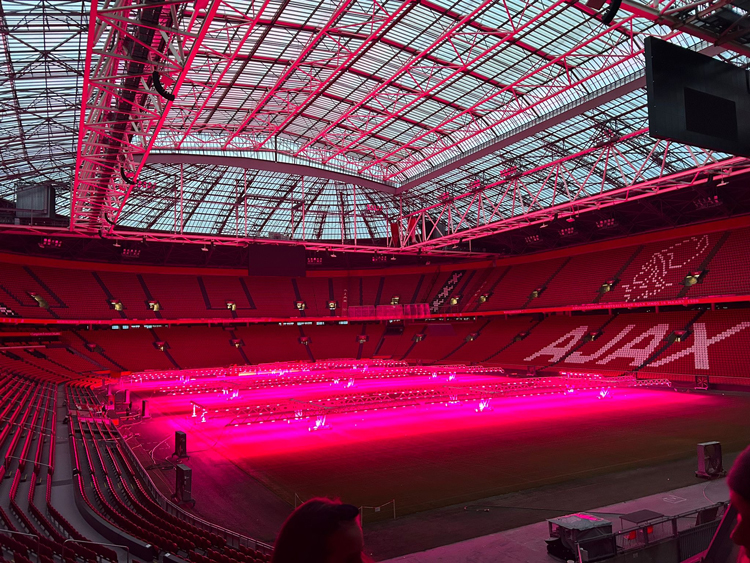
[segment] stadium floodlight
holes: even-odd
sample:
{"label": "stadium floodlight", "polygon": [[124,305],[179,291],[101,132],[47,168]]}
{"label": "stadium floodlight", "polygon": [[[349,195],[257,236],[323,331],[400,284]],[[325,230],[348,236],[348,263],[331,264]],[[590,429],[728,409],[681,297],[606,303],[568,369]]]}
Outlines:
{"label": "stadium floodlight", "polygon": [[617,283],[619,281],[615,278],[613,279],[609,279],[604,282],[599,289],[599,293],[602,294],[606,293],[612,290]]}
{"label": "stadium floodlight", "polygon": [[543,292],[545,288],[543,287],[538,287],[532,291],[529,297],[529,299],[535,299],[539,297]]}
{"label": "stadium floodlight", "polygon": [[39,248],[45,249],[46,248],[60,248],[62,245],[62,241],[59,239],[44,237],[42,241],[38,243]]}
{"label": "stadium floodlight", "polygon": [[706,271],[705,270],[701,271],[693,271],[687,274],[682,283],[685,287],[689,287],[699,282]]}
{"label": "stadium floodlight", "polygon": [[600,220],[596,222],[596,227],[599,229],[613,228],[619,225],[614,218],[608,218],[606,219]]}
{"label": "stadium floodlight", "polygon": [[567,227],[560,230],[560,235],[564,237],[569,236],[576,234],[576,229],[573,227]]}
{"label": "stadium floodlight", "polygon": [[42,296],[32,292],[29,295],[35,300],[40,308],[47,309],[49,308],[49,304],[47,302]]}

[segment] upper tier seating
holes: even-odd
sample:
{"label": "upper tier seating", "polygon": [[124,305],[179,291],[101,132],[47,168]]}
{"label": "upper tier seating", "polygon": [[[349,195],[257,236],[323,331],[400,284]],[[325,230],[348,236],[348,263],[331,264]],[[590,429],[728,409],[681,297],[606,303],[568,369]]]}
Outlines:
{"label": "upper tier seating", "polygon": [[533,300],[529,306],[534,308],[564,306],[579,303],[591,303],[598,297],[601,286],[608,280],[615,278],[619,271],[631,256],[635,255],[638,251],[637,247],[626,247],[588,254],[574,256],[568,261],[559,273],[555,276],[537,299]]}
{"label": "upper tier seating", "polygon": [[[602,297],[601,302],[617,302],[650,301],[676,298],[684,288],[683,281],[687,275],[693,271],[700,270],[702,265],[709,259],[712,251],[721,238],[722,233],[709,233],[654,243],[644,246],[622,273],[619,282],[614,289]],[[717,273],[719,275],[730,275],[730,271]]]}
{"label": "upper tier seating", "polygon": [[[330,301],[336,302],[335,315],[344,315],[349,307],[388,305],[398,295],[400,304],[427,303],[433,312],[478,312],[563,307],[590,304],[666,300],[684,297],[743,295],[750,293],[750,254],[744,251],[750,237],[750,228],[686,236],[644,245],[634,244],[586,253],[584,248],[571,250],[564,256],[499,260],[495,268],[479,265],[440,270],[424,267],[421,272],[405,274],[374,271],[366,275],[351,275],[346,272],[330,272],[330,277],[312,276],[307,278],[249,277],[230,271],[221,276],[214,270],[185,269],[185,274],[147,272],[139,274],[135,266],[121,271],[98,271],[6,263],[0,270],[0,303],[7,316],[46,319],[220,319],[262,317],[298,318],[331,316]],[[708,272],[691,288],[683,284],[687,275],[700,271]],[[610,280],[617,280],[611,291],[600,295],[601,285]],[[450,297],[458,298],[458,305],[450,305]],[[480,295],[490,296],[483,304],[479,302]]]}
{"label": "upper tier seating", "polygon": [[750,229],[743,229],[731,232],[714,257],[707,265],[707,274],[689,289],[688,297],[693,297],[715,295],[747,295],[750,291],[750,253],[747,248],[750,240]]}

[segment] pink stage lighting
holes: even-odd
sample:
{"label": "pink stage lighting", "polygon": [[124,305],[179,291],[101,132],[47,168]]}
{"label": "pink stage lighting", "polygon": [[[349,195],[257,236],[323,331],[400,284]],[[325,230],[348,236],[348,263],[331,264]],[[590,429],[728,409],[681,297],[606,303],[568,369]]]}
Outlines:
{"label": "pink stage lighting", "polygon": [[481,400],[480,401],[477,409],[475,409],[477,413],[478,412],[480,413],[482,412],[491,410],[490,405],[490,398],[486,398]]}
{"label": "pink stage lighting", "polygon": [[316,417],[314,425],[309,428],[309,431],[316,431],[322,429],[327,429],[331,427],[326,424],[326,415],[320,415]]}

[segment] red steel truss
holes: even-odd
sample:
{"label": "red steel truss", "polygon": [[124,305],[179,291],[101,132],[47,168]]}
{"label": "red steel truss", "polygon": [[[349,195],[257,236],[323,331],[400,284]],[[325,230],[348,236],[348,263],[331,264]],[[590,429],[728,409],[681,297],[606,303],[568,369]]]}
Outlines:
{"label": "red steel truss", "polygon": [[[573,154],[522,172],[509,169],[506,176],[484,186],[476,184],[465,193],[401,217],[399,225],[399,244],[411,250],[428,251],[534,224],[542,225],[557,218],[575,217],[579,214],[662,193],[706,183],[710,177],[727,178],[750,171],[750,159],[739,157],[717,159],[711,151],[697,148],[679,147],[688,151],[695,167],[676,173],[669,172],[666,165],[670,158],[670,151],[679,146],[666,141],[652,140],[650,149],[633,154],[626,149],[629,140],[647,135],[647,129],[642,129],[602,145]],[[618,187],[607,190],[612,184]]]}
{"label": "red steel truss", "polygon": [[[543,225],[555,219],[573,218],[579,214],[706,183],[710,180],[722,181],[750,172],[750,159],[740,157],[718,158],[711,151],[650,139],[645,151],[642,143],[648,132],[643,129],[528,170],[505,169],[501,178],[482,186],[478,181],[467,187],[467,191],[454,197],[445,197],[438,203],[398,217],[395,225],[388,224],[388,217],[382,218],[389,234],[383,246],[373,245],[371,241],[360,243],[354,228],[344,229],[355,236],[353,240],[329,241],[268,240],[234,236],[135,231],[113,228],[106,236],[119,240],[144,241],[241,246],[253,242],[271,242],[275,244],[303,244],[307,249],[325,251],[400,254],[423,254],[462,257],[471,253],[452,249],[456,244],[531,225]],[[13,232],[43,235],[58,234],[58,229],[28,226],[7,226],[0,229],[0,233]],[[674,158],[673,151],[688,152],[693,168],[671,173],[668,163]],[[637,153],[629,149],[629,141],[640,140]],[[357,220],[354,214],[340,217],[343,223]],[[99,236],[93,233],[68,232],[70,236]]]}
{"label": "red steel truss", "polygon": [[710,25],[706,25],[706,20],[720,11],[732,8],[727,0],[653,0],[646,2],[634,0],[623,0],[622,9],[640,18],[683,31],[710,43],[746,56],[750,56],[750,45],[736,41],[748,33],[747,16],[742,17],[735,12],[736,18],[730,18],[735,22],[724,29],[712,29]]}
{"label": "red steel truss", "polygon": [[[96,0],[91,3],[82,106],[80,116],[76,171],[71,202],[70,229],[93,233],[106,223],[114,225],[146,159],[192,66],[194,59],[210,28],[221,1],[148,1],[140,4],[125,0],[100,8]],[[182,12],[188,5],[201,4],[201,17],[182,18]],[[134,155],[141,156],[140,164],[133,166]]]}
{"label": "red steel truss", "polygon": [[[102,7],[95,0],[91,5],[75,178],[71,198],[70,235],[234,245],[269,241],[245,237],[185,234],[181,206],[173,233],[132,232],[116,226],[152,149],[210,157],[223,155],[265,157],[303,163],[381,182],[402,197],[397,186],[510,130],[528,126],[532,116],[554,114],[567,104],[640,69],[645,35],[677,38],[692,35],[716,44],[715,48],[750,55],[750,49],[736,42],[744,28],[737,25],[719,31],[706,27],[707,18],[728,5],[724,0],[656,0],[649,2],[625,0],[613,25],[599,25],[600,14],[572,0],[550,0],[542,6],[530,0],[482,0],[460,15],[426,0],[385,4],[376,0],[344,0],[316,13],[314,24],[279,19],[268,0],[243,4],[226,0],[118,0]],[[523,226],[532,225],[704,182],[709,174],[725,178],[747,172],[748,161],[654,140],[645,146],[645,128],[526,170],[509,169],[484,186],[477,183],[422,209],[375,217],[386,234],[384,247],[357,239],[357,208],[348,216],[341,205],[341,242],[305,240],[305,204],[301,205],[303,240],[273,242],[335,251],[452,254],[454,245]],[[443,18],[419,48],[397,42],[390,33],[408,20],[416,5]],[[587,14],[586,30],[548,48],[531,44],[532,38],[574,12]],[[503,83],[482,70],[484,64],[512,49],[524,54],[521,76]],[[398,52],[377,75],[358,65],[374,45],[387,46]],[[339,78],[367,78],[371,87],[355,100],[342,99]],[[271,58],[261,48],[267,32],[278,29],[290,35],[288,46]],[[452,98],[450,86],[467,75],[481,84],[466,101]],[[509,23],[499,30],[480,23],[490,10],[505,10]],[[414,121],[411,111],[426,104],[438,107],[433,120]],[[234,204],[234,222],[248,224],[248,210]],[[246,64],[267,65],[267,73],[243,75]],[[386,129],[396,123],[404,127],[398,136]],[[639,150],[629,150],[628,141],[639,138]],[[664,163],[680,161],[680,173]],[[687,150],[692,168],[684,171]],[[210,200],[208,192],[191,195]]]}

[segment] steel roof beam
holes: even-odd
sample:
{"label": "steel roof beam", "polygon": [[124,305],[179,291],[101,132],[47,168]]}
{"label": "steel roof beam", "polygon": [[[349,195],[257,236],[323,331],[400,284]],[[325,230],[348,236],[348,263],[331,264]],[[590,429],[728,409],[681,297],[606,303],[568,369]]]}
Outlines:
{"label": "steel roof beam", "polygon": [[195,153],[185,150],[177,152],[169,152],[165,151],[153,152],[148,156],[148,164],[158,164],[162,163],[173,164],[183,163],[187,164],[218,165],[248,169],[261,170],[286,174],[322,178],[361,186],[389,194],[395,194],[397,190],[394,186],[378,182],[357,176],[318,167],[314,165],[298,163],[265,160],[248,157],[241,157]]}
{"label": "steel roof beam", "polygon": [[602,105],[617,99],[645,86],[645,76],[643,72],[638,72],[626,78],[620,83],[607,86],[587,97],[579,99],[569,104],[560,111],[553,112],[539,118],[531,123],[510,131],[488,144],[482,145],[460,157],[404,182],[397,188],[396,193],[401,194],[411,189],[471,163],[530,137],[541,133],[548,129]]}
{"label": "steel roof beam", "polygon": [[288,79],[304,62],[307,57],[314,49],[317,44],[325,37],[328,30],[332,27],[344,16],[349,6],[354,0],[343,0],[325,25],[320,30],[307,44],[301,52],[293,64],[288,67],[277,81],[274,87],[268,91],[232,134],[230,134],[221,148],[226,150],[236,136],[240,134],[272,98]]}
{"label": "steel roof beam", "polygon": [[[279,58],[272,58],[256,55],[236,55],[234,60],[249,61],[255,61],[268,64],[274,64],[286,66],[291,64],[295,61]],[[217,84],[222,87],[227,91],[231,88],[242,88],[258,90],[270,90],[272,86],[251,85],[234,82]],[[327,98],[342,103],[353,105],[357,103],[355,100],[350,100],[323,90],[317,96]],[[390,116],[391,118],[425,130],[429,129],[429,126],[405,116]],[[365,72],[354,69],[347,70],[353,75],[378,82],[384,81],[385,79]],[[376,108],[372,106],[362,106],[363,109],[382,115],[388,115],[385,111],[380,108]],[[322,63],[316,61],[316,66],[322,68],[336,68],[336,67]],[[212,105],[212,113],[222,108],[220,104]],[[414,92],[405,87],[396,85],[395,87],[407,91]],[[438,130],[438,133],[442,135],[448,135],[447,132]],[[442,100],[434,100],[442,103]],[[231,108],[236,111],[238,108]],[[461,107],[455,109],[465,109]],[[198,53],[203,55],[206,53]]]}
{"label": "steel roof beam", "polygon": [[[461,137],[461,143],[501,125],[511,119],[528,112],[559,95],[571,90],[604,73],[612,71],[624,63],[629,63],[641,55],[643,51],[642,46],[627,42],[623,51],[615,55],[608,53],[588,58],[592,64],[584,69],[588,74],[580,77],[563,72],[523,96],[524,106],[517,104],[507,104],[494,110],[492,119],[487,118],[481,123],[473,122],[464,128],[464,133]],[[556,57],[556,61],[563,61],[587,53],[590,45],[598,40],[605,40],[609,34],[613,33],[614,29],[607,27]],[[500,90],[478,101],[470,108],[446,119],[435,127],[443,128],[467,115],[469,111],[478,109],[498,98],[505,92]],[[402,174],[417,165],[455,147],[455,143],[442,146],[432,144],[429,153],[421,160],[414,160],[401,167],[399,173]],[[552,60],[515,81],[512,86],[522,88],[528,82],[531,87],[535,79],[542,76],[554,66]],[[369,168],[377,165],[379,161],[393,155],[389,154],[373,161],[360,170],[361,174]],[[428,136],[431,132],[425,132],[412,138],[410,144],[416,143]]]}
{"label": "steel roof beam", "polygon": [[[189,71],[198,49],[208,33],[221,0],[214,0],[207,6],[201,25],[194,16],[182,28],[178,11],[191,0],[178,0],[173,2],[146,2],[137,6],[124,1],[100,10],[96,1],[92,2],[86,51],[86,61],[80,117],[76,172],[71,200],[71,228],[97,232],[103,225],[102,214],[114,210],[114,219],[108,219],[110,230],[119,217],[130,193],[130,187],[118,186],[117,170],[122,170],[132,159],[133,154],[148,154],[167,118],[173,98],[164,103],[153,91],[151,72],[156,72],[171,84],[172,96],[177,95]],[[94,66],[94,52],[101,53]],[[135,180],[141,170],[139,166],[135,172]]]}
{"label": "steel roof beam", "polygon": [[[381,126],[392,116],[401,113],[462,72],[470,67],[489,53],[500,46],[509,42],[521,31],[525,29],[540,17],[560,5],[565,0],[558,0],[553,6],[543,11],[539,15],[512,32],[504,33],[499,41],[494,42],[490,47],[483,48],[478,55],[472,53],[467,59],[451,67],[451,72],[411,97],[404,103],[399,103],[397,109],[390,109],[386,118],[377,121],[375,125],[363,130],[360,135],[337,151],[323,159],[324,164],[345,151],[375,129]],[[383,89],[398,78],[407,74],[417,67],[420,60],[427,56],[433,49],[463,32],[475,16],[483,11],[487,6],[491,4],[493,0],[485,0],[469,13],[456,20],[455,24],[445,30],[415,57],[411,59],[379,86],[372,91],[338,118],[338,123],[352,118],[353,114],[363,105],[373,100],[387,108],[394,104],[393,100],[385,100]],[[324,128],[315,138],[301,147],[295,155],[299,155],[314,144],[316,140],[328,134],[334,127],[335,123]],[[503,91],[511,87],[507,86]]]}
{"label": "steel roof beam", "polygon": [[[472,240],[515,229],[605,208],[621,203],[707,183],[709,176],[724,179],[750,172],[750,159],[739,157],[719,159],[710,151],[688,147],[667,141],[650,140],[650,149],[646,154],[627,155],[628,142],[636,138],[647,138],[647,129],[642,129],[603,145],[580,151],[529,170],[519,172],[402,217],[400,221],[400,244],[427,250],[448,247],[461,241]],[[670,158],[685,158],[686,153],[694,166],[690,169],[671,174],[665,164]],[[610,173],[620,179],[621,187],[608,190],[607,177]],[[435,228],[441,221],[447,224],[448,234],[441,235]],[[655,155],[659,156],[660,166],[653,160]]]}

